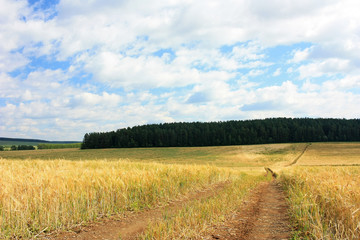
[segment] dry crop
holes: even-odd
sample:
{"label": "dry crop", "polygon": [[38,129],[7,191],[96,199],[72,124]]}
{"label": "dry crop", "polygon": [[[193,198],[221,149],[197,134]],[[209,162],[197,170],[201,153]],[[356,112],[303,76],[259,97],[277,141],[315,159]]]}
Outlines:
{"label": "dry crop", "polygon": [[294,219],[297,223],[300,237],[304,237],[312,239],[360,239],[360,167],[298,167],[292,171],[282,174],[282,181],[288,193],[291,210]]}
{"label": "dry crop", "polygon": [[100,217],[124,212],[128,210],[136,211],[162,204],[182,194],[200,189],[212,183],[229,180],[238,173],[231,170],[206,166],[166,165],[155,163],[137,163],[118,160],[119,161],[76,161],[54,160],[49,161],[39,160],[0,160],[0,238],[28,238],[33,237],[42,232],[51,231],[55,229],[68,229],[78,224],[85,223]]}
{"label": "dry crop", "polygon": [[356,142],[336,143],[329,142],[327,143],[313,143],[308,147],[306,151],[297,164],[297,165],[310,166],[325,166],[332,165],[336,166],[343,165],[355,165],[360,166],[360,144]]}
{"label": "dry crop", "polygon": [[238,174],[227,187],[216,194],[213,197],[190,202],[179,211],[173,214],[164,213],[162,220],[149,225],[147,229],[138,239],[202,239],[202,234],[208,230],[211,226],[222,222],[225,218],[238,209],[248,192],[252,189],[256,187],[258,183],[271,179],[262,175],[254,176],[243,174]]}
{"label": "dry crop", "polygon": [[55,160],[59,159],[74,160],[101,160],[105,159],[109,160],[128,159],[128,161],[145,162],[158,162],[166,164],[193,164],[199,165],[208,164],[223,167],[242,167],[240,168],[257,167],[263,169],[264,166],[271,167],[275,166],[280,167],[287,165],[297,156],[302,152],[306,144],[302,143],[294,144],[270,144],[256,145],[236,146],[202,147],[142,148],[101,149],[89,149],[85,150],[75,149],[45,149],[34,151],[4,151],[0,152],[0,158],[13,160],[17,159],[28,160],[32,159]]}

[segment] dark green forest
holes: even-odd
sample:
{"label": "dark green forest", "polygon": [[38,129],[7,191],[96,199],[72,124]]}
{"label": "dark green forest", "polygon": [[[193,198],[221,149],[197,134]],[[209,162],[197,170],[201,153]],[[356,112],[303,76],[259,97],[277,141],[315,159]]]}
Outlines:
{"label": "dark green forest", "polygon": [[10,149],[10,150],[14,151],[15,150],[35,150],[35,147],[31,145],[21,145],[15,146],[17,145],[12,145]]}
{"label": "dark green forest", "polygon": [[316,119],[306,118],[270,118],[262,120],[246,120],[215,122],[169,123],[144,125],[120,129],[116,131],[106,132],[95,132],[85,134],[81,147],[82,149],[99,148],[120,148],[143,147],[180,147],[203,146],[239,145],[254,144],[278,143],[299,142],[316,142],[339,141],[360,141],[360,119],[326,119],[320,118]]}

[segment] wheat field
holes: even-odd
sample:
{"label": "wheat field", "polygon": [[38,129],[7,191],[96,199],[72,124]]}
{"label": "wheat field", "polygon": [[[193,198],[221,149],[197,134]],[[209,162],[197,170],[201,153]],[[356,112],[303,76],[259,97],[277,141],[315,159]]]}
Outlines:
{"label": "wheat field", "polygon": [[109,216],[121,216],[129,212],[135,212],[162,206],[189,193],[203,189],[217,183],[228,182],[225,188],[210,198],[188,202],[182,209],[170,216],[163,216],[163,220],[151,224],[140,238],[145,239],[166,239],[159,236],[193,238],[199,237],[202,231],[211,225],[222,220],[226,214],[238,207],[246,194],[259,183],[270,180],[264,176],[264,167],[270,167],[280,174],[280,181],[286,191],[294,228],[294,239],[360,239],[360,168],[360,143],[312,143],[294,166],[289,166],[304,150],[306,143],[297,144],[277,144],[192,148],[116,149],[87,150],[59,149],[9,152],[0,152],[0,239],[30,239],[47,232],[66,230]]}
{"label": "wheat field", "polygon": [[[74,149],[58,149],[27,151],[2,152],[0,156],[0,231],[0,238],[31,238],[41,233],[64,229],[70,229],[78,225],[93,221],[102,217],[121,214],[127,211],[140,211],[162,205],[187,193],[202,189],[214,183],[226,181],[244,183],[241,191],[247,192],[252,188],[245,184],[255,177],[254,183],[258,181],[264,181],[262,175],[264,162],[269,165],[288,162],[292,155],[296,155],[297,149],[301,149],[301,145],[283,144],[270,145],[193,148],[115,149],[90,150],[82,151]],[[251,175],[243,175],[245,171]]]}
{"label": "wheat field", "polygon": [[215,167],[205,166],[167,165],[155,163],[134,163],[121,160],[115,161],[76,161],[54,160],[50,161],[38,160],[28,160],[22,161],[0,160],[0,223],[1,229],[0,238],[29,238],[41,232],[51,231],[55,229],[67,229],[77,224],[90,221],[100,217],[121,213],[125,211],[137,211],[165,203],[169,200],[179,195],[202,188],[207,185],[217,182],[230,180],[236,173],[230,169],[219,169]]}
{"label": "wheat field", "polygon": [[352,143],[312,143],[308,148],[304,155],[300,158],[302,159],[296,165],[307,166],[326,166],[331,165],[335,166],[348,165],[356,165],[360,166],[360,143],[354,142]]}
{"label": "wheat field", "polygon": [[359,167],[350,167],[297,167],[283,173],[281,178],[288,194],[288,198],[291,208],[293,219],[297,226],[301,236],[312,239],[360,239],[360,171]]}
{"label": "wheat field", "polygon": [[360,239],[360,147],[360,143],[313,143],[309,146],[304,154],[294,166],[282,169],[281,180],[288,194],[288,199],[295,227],[298,233],[294,233],[295,236],[299,235],[299,238],[314,239]]}

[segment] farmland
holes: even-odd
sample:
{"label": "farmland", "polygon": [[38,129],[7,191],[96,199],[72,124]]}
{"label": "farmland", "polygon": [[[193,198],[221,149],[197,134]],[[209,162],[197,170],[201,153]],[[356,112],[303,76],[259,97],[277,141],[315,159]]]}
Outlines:
{"label": "farmland", "polygon": [[360,143],[314,143],[308,148],[306,152],[301,158],[301,160],[298,165],[305,166],[325,166],[332,165],[330,166],[349,165],[360,165],[360,158],[359,160],[360,153]]}
{"label": "farmland", "polygon": [[[145,224],[141,232],[134,232],[140,239],[172,239],[179,235],[183,239],[205,239],[212,229],[222,229],[234,212],[239,211],[243,201],[260,185],[264,189],[264,183],[271,181],[270,177],[264,177],[264,167],[270,167],[281,175],[277,182],[283,186],[288,199],[294,236],[313,239],[319,238],[332,239],[357,238],[359,234],[360,183],[358,166],[360,162],[360,143],[300,143],[288,144],[274,144],[210,147],[172,148],[135,148],[84,150],[74,149],[49,149],[30,151],[0,151],[0,223],[1,229],[0,238],[26,238],[50,236],[55,239],[61,239],[64,234],[76,234],[77,230],[105,219],[114,219],[120,224],[134,214],[150,214],[153,210],[158,220]],[[125,238],[121,232],[115,232],[121,227],[106,232],[113,235],[109,239]],[[292,166],[293,160],[301,155],[300,159]],[[72,228],[75,233],[64,233]]]}
{"label": "farmland", "polygon": [[296,222],[301,233],[306,233],[308,238],[315,239],[360,239],[360,187],[360,169],[357,167],[297,167],[289,172],[282,175],[282,179],[287,190],[288,194],[294,221]]}
{"label": "farmland", "polygon": [[7,159],[11,159],[28,160],[32,159],[53,160],[61,159],[72,160],[114,160],[125,159],[129,161],[142,162],[155,162],[167,164],[196,164],[200,165],[207,164],[226,167],[258,167],[278,165],[281,166],[291,162],[291,160],[301,152],[306,144],[301,143],[297,144],[284,144],[231,146],[215,147],[185,147],[153,148],[142,148],[100,149],[88,149],[84,150],[76,149],[45,149],[37,151],[6,151],[0,153],[0,157]]}

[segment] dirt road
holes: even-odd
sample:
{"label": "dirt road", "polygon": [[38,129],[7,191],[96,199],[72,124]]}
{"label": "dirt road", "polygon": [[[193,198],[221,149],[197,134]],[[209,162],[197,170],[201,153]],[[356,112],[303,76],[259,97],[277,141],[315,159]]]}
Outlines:
{"label": "dirt road", "polygon": [[[201,239],[213,240],[214,239],[221,239],[232,240],[239,239],[246,240],[289,239],[291,235],[291,231],[288,213],[288,208],[285,197],[280,185],[275,181],[262,183],[251,192],[237,211],[230,216],[228,216],[226,221],[222,224],[212,227]],[[161,217],[164,211],[170,212],[174,212],[180,209],[186,203],[193,200],[205,198],[218,194],[219,191],[227,185],[226,181],[218,184],[213,185],[206,189],[187,195],[187,197],[173,202],[167,206],[128,215],[119,219],[111,218],[76,229],[71,232],[54,233],[48,236],[43,236],[38,239],[108,239],[135,239],[138,234],[142,233],[151,221],[155,221]]]}
{"label": "dirt road", "polygon": [[238,211],[228,218],[222,225],[214,226],[210,232],[205,235],[202,239],[224,239],[231,240],[235,239],[248,240],[261,240],[274,239],[278,240],[285,239],[289,239],[291,234],[291,230],[287,211],[288,207],[286,202],[285,197],[280,185],[275,181],[262,184],[254,190]]}

